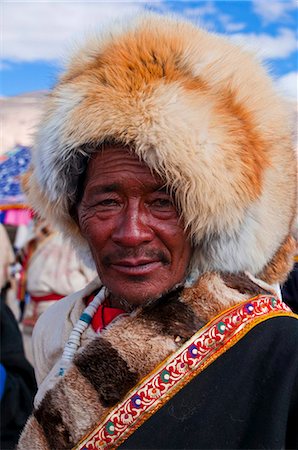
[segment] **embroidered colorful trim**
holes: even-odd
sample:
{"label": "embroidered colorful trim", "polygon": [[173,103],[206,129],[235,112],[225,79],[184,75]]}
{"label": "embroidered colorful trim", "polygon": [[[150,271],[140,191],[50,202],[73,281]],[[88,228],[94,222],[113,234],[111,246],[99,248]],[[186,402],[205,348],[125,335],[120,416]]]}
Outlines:
{"label": "embroidered colorful trim", "polygon": [[161,363],[159,367],[146,377],[132,390],[128,394],[125,399],[113,408],[99,425],[74,448],[78,450],[114,449],[121,445],[134,431],[180,390],[195,376],[202,371],[219,356],[235,344],[250,330],[259,323],[272,317],[285,315],[296,317],[282,301],[271,296],[258,296],[233,307],[211,321],[188,341],[174,354]]}

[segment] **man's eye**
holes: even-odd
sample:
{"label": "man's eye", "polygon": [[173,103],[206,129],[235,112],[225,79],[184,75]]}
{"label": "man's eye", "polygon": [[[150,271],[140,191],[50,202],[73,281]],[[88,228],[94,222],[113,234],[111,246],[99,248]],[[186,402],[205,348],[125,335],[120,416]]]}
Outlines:
{"label": "man's eye", "polygon": [[173,207],[173,203],[171,199],[163,198],[158,198],[160,199],[156,199],[152,202],[152,206],[160,208],[171,208]]}
{"label": "man's eye", "polygon": [[118,206],[119,202],[118,204],[117,200],[113,199],[104,199],[106,200],[99,201],[98,204],[100,206],[106,207],[113,206]]}

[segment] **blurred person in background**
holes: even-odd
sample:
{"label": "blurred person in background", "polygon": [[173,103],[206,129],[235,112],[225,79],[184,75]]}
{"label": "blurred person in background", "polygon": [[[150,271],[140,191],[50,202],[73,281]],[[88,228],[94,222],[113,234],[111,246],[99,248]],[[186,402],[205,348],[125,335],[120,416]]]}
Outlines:
{"label": "blurred person in background", "polygon": [[39,316],[50,306],[59,300],[76,290],[84,288],[89,282],[93,280],[96,274],[94,270],[88,269],[78,258],[70,243],[58,232],[53,229],[45,220],[35,218],[34,237],[28,242],[23,250],[23,264],[18,287],[18,294],[19,299],[23,299],[28,296],[26,303],[24,315],[22,322],[25,332],[31,332]]}
{"label": "blurred person in background", "polygon": [[[15,242],[16,256],[17,263],[15,267],[16,289],[16,297],[20,306],[20,322],[22,322],[26,306],[30,301],[30,296],[27,287],[28,264],[31,258],[37,248],[47,236],[49,233],[44,221],[35,217],[26,227],[22,227],[20,231],[21,239],[19,239],[19,234],[17,231],[16,238],[17,238]],[[30,328],[31,329],[33,325],[31,323]]]}
{"label": "blurred person in background", "polygon": [[1,303],[6,301],[7,292],[11,285],[11,268],[15,261],[15,257],[13,249],[8,235],[4,226],[0,223],[0,287]]}
{"label": "blurred person in background", "polygon": [[23,346],[22,337],[16,320],[13,313],[5,303],[1,302],[0,319],[0,329],[1,336],[0,347],[0,386],[1,408],[1,421],[0,438],[1,443],[0,448],[3,450],[10,449],[14,449],[18,441],[20,434],[33,407],[33,399],[37,389],[33,368],[25,357]]}
{"label": "blurred person in background", "polygon": [[16,319],[12,311],[7,304],[7,292],[11,287],[13,283],[15,255],[5,227],[0,223],[0,270],[1,292],[0,317],[0,397],[1,401],[0,430],[0,448],[3,450],[10,449],[14,449],[18,441],[20,434],[33,407],[33,399],[37,389],[33,368],[25,357],[22,338]]}

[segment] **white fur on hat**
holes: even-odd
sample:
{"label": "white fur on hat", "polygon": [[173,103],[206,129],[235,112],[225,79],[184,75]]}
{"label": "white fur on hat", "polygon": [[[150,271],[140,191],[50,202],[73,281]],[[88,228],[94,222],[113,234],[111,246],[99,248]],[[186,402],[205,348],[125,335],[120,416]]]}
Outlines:
{"label": "white fur on hat", "polygon": [[131,146],[137,154],[172,187],[186,224],[192,234],[194,246],[193,264],[201,271],[216,270],[235,272],[247,270],[269,282],[281,281],[289,269],[294,242],[291,236],[291,228],[295,214],[296,178],[296,162],[292,145],[288,114],[281,99],[277,96],[267,75],[253,57],[225,39],[199,29],[188,23],[157,16],[148,15],[137,19],[123,30],[109,33],[90,42],[73,57],[65,74],[49,96],[45,114],[36,139],[33,164],[34,172],[30,182],[30,199],[34,208],[68,235],[85,260],[91,256],[88,246],[68,210],[73,200],[82,157],[88,150],[112,139]]}

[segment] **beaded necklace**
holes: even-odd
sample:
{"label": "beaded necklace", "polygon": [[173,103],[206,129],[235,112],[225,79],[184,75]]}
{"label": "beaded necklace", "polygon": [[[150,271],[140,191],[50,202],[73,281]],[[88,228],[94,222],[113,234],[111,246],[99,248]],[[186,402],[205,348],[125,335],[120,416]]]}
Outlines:
{"label": "beaded necklace", "polygon": [[61,364],[58,372],[56,376],[58,377],[62,377],[69,366],[76,352],[80,346],[81,341],[81,337],[83,333],[89,326],[98,308],[103,302],[106,296],[106,288],[103,286],[94,298],[90,303],[84,310],[79,319],[76,323],[73,329],[65,346],[61,359]]}

